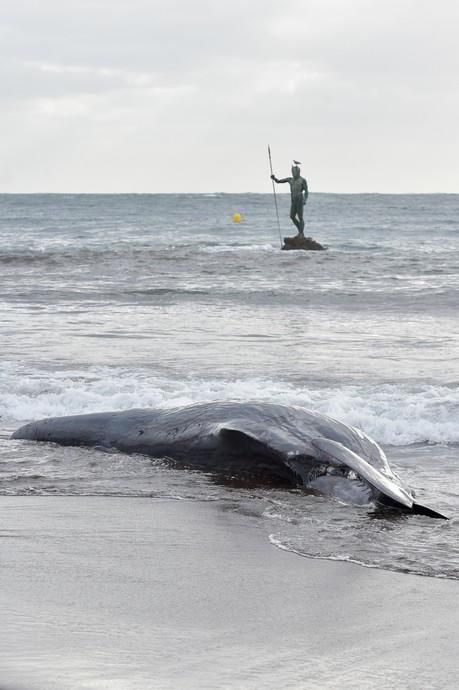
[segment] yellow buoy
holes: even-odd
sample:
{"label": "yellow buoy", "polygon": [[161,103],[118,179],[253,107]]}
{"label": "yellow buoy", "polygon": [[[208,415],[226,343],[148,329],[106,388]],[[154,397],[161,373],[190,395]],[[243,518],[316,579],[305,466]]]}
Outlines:
{"label": "yellow buoy", "polygon": [[240,213],[236,212],[235,212],[232,217],[233,222],[235,223],[239,223],[240,222],[242,218]]}

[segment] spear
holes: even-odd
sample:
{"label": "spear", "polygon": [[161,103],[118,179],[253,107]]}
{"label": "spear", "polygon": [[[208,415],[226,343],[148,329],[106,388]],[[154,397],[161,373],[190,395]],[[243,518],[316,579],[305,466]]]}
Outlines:
{"label": "spear", "polygon": [[[279,231],[280,243],[281,249],[283,242],[282,240],[280,224],[278,208],[277,199],[274,180],[272,178],[272,183],[274,200],[277,220],[278,230]],[[268,150],[270,169],[271,175],[273,175],[273,170],[271,154],[270,146],[268,144]]]}

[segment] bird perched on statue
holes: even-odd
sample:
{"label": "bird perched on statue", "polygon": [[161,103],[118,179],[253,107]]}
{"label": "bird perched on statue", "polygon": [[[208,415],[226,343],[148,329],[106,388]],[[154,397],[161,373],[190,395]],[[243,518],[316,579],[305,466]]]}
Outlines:
{"label": "bird perched on statue", "polygon": [[298,161],[294,160],[293,159],[293,164],[296,165],[301,165],[302,163]]}

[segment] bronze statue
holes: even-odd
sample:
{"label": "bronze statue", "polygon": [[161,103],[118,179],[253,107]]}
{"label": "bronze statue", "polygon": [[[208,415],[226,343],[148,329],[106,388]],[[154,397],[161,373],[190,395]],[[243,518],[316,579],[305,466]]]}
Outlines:
{"label": "bronze statue", "polygon": [[308,187],[306,179],[300,176],[299,162],[295,161],[291,169],[292,177],[277,179],[273,173],[270,178],[279,184],[286,183],[290,183],[291,198],[290,218],[298,230],[298,237],[304,237],[304,220],[303,215],[304,209],[308,196]]}

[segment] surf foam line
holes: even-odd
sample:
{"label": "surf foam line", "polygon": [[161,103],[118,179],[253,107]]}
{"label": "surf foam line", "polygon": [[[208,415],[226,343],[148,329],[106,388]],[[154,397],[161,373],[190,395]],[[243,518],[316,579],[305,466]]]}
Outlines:
{"label": "surf foam line", "polygon": [[12,363],[3,363],[0,367],[0,419],[8,426],[46,417],[145,407],[173,407],[218,400],[259,400],[295,405],[312,409],[359,428],[384,445],[404,446],[416,443],[459,443],[459,387],[438,386],[423,384],[389,384],[347,385],[340,387],[310,387],[285,381],[256,378],[241,378],[237,380],[228,380],[221,378],[196,378],[178,379],[156,374],[150,370],[113,367],[94,367],[83,370],[74,369],[56,370],[33,369]]}
{"label": "surf foam line", "polygon": [[284,542],[282,538],[273,533],[268,535],[269,542],[278,549],[292,553],[303,558],[309,558],[319,560],[327,560],[352,564],[371,569],[383,570],[393,572],[409,573],[420,576],[442,579],[455,580],[459,579],[456,575],[448,573],[436,572],[426,572],[419,567],[405,566],[388,563],[374,563],[362,560],[350,554],[314,553],[310,553],[299,549]]}

